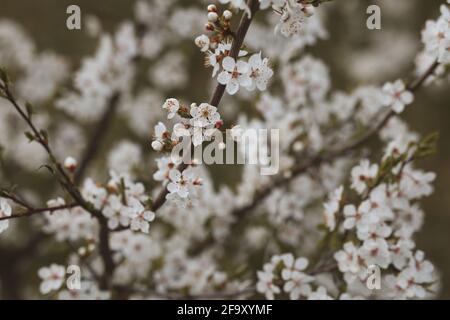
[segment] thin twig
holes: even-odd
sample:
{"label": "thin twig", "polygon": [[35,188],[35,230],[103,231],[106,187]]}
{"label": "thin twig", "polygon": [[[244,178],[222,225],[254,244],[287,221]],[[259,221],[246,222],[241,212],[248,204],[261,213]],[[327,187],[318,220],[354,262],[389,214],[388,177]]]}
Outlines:
{"label": "thin twig", "polygon": [[44,208],[30,209],[22,213],[9,216],[0,217],[0,221],[16,219],[20,218],[29,217],[38,214],[49,212],[51,213],[57,211],[74,208],[80,206],[77,204],[70,204],[68,205],[64,205],[52,207]]}
{"label": "thin twig", "polygon": [[74,175],[74,181],[77,186],[80,183],[86,171],[91,163],[95,158],[100,149],[101,142],[107,133],[110,126],[115,115],[118,105],[120,95],[117,91],[111,97],[105,111],[98,122],[86,148],[83,154],[79,165]]}

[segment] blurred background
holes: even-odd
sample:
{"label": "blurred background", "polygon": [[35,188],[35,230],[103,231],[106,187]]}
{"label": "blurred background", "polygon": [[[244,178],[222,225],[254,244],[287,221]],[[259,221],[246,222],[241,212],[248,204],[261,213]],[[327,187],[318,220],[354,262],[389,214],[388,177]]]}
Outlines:
{"label": "blurred background", "polygon": [[[330,67],[334,89],[350,90],[359,84],[378,84],[398,78],[410,79],[413,75],[414,59],[421,48],[420,32],[427,19],[435,19],[439,14],[439,7],[443,0],[335,0],[334,3],[324,5],[320,10],[324,10],[326,14],[326,26],[330,35],[328,40],[322,41],[310,50]],[[439,153],[422,162],[421,167],[437,173],[436,189],[434,194],[423,202],[426,215],[424,228],[419,232],[418,247],[424,250],[431,261],[435,263],[443,276],[441,298],[450,299],[450,120],[450,93],[448,82],[422,90],[417,94],[415,103],[404,115],[407,119],[411,129],[424,135],[436,131],[440,132]],[[81,7],[83,15],[92,14],[98,17],[106,30],[114,30],[120,22],[133,16],[134,0],[0,0],[0,19],[10,19],[20,24],[36,43],[38,51],[50,50],[67,57],[71,63],[71,68],[75,70],[84,56],[94,53],[98,43],[81,31],[69,31],[66,27],[66,8],[73,3]],[[372,4],[378,4],[382,10],[382,30],[369,31],[366,27],[366,7]],[[0,246],[0,270],[4,278],[8,263],[14,255]],[[190,60],[195,68],[201,64],[197,51],[193,49]],[[199,68],[202,72],[196,74],[196,79],[207,78],[209,71]],[[185,91],[185,98],[198,94],[189,87]],[[24,281],[35,276],[26,274]],[[20,176],[20,171],[11,175]]]}

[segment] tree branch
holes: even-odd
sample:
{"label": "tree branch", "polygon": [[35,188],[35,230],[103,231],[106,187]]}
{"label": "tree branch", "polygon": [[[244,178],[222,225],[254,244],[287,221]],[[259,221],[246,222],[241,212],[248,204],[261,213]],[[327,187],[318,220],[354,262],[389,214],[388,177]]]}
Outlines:
{"label": "tree branch", "polygon": [[109,100],[108,106],[107,107],[95,128],[88,145],[84,152],[79,165],[75,173],[74,178],[74,182],[77,186],[80,183],[86,171],[91,163],[95,158],[97,154],[100,149],[101,142],[107,133],[110,126],[115,115],[118,105],[120,94],[116,91]]}
{"label": "tree branch", "polygon": [[[245,11],[242,15],[238,29],[233,40],[230,52],[230,56],[235,59],[237,59],[247,33],[251,23],[256,13],[259,9],[259,0],[248,0],[247,4],[251,11],[250,17]],[[225,91],[226,86],[218,83],[211,98],[209,104],[218,108]],[[157,211],[165,202],[168,191],[165,185],[163,191],[161,191],[153,202],[152,211]],[[183,163],[176,168],[181,172],[185,170],[189,165]]]}
{"label": "tree branch", "polygon": [[80,206],[77,204],[70,204],[68,205],[64,205],[52,207],[44,208],[30,209],[22,213],[9,216],[0,217],[0,221],[16,219],[25,217],[29,217],[37,214],[41,214],[47,212],[53,212],[61,210],[69,209],[74,208]]}
{"label": "tree branch", "polygon": [[106,219],[100,210],[95,209],[92,204],[88,203],[82,196],[80,192],[66,172],[59,161],[56,158],[49,145],[46,134],[36,128],[31,119],[31,115],[27,115],[19,105],[16,99],[10,90],[8,81],[3,80],[3,82],[0,87],[5,98],[10,102],[32,131],[33,139],[41,145],[45,150],[49,157],[51,162],[59,175],[58,180],[63,187],[69,194],[73,198],[74,202],[91,214],[95,218],[98,220],[100,226],[99,239],[99,253],[104,265],[105,270],[100,285],[101,289],[108,289],[111,285],[112,276],[115,269],[115,264],[113,259],[109,241],[109,230]]}

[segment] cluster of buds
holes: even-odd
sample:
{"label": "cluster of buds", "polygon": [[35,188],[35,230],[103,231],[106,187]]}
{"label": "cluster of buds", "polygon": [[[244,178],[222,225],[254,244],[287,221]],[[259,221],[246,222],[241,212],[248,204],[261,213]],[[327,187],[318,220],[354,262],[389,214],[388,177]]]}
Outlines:
{"label": "cluster of buds", "polygon": [[215,49],[220,42],[229,37],[232,36],[231,27],[231,20],[234,14],[229,10],[225,10],[220,14],[217,8],[214,4],[210,4],[207,8],[208,12],[207,17],[208,21],[205,25],[205,29],[210,32],[214,34],[210,36],[202,35],[196,38],[195,42],[198,47],[204,52],[205,52],[211,48]]}
{"label": "cluster of buds", "polygon": [[232,12],[228,10],[225,10],[220,17],[216,6],[212,4],[210,4],[207,9],[208,11],[208,22],[205,27],[207,28],[205,29],[209,31],[222,30],[229,30],[230,28],[230,22],[233,16]]}
{"label": "cluster of buds", "polygon": [[77,251],[79,256],[82,258],[89,256],[92,253],[96,250],[96,246],[94,241],[93,240],[89,240],[87,245],[85,246],[80,247]]}

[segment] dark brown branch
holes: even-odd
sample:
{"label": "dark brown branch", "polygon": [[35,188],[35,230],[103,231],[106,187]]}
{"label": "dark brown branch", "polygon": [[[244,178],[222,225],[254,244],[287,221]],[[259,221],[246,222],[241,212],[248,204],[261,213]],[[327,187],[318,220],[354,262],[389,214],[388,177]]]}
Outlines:
{"label": "dark brown branch", "polygon": [[33,207],[24,200],[19,195],[10,193],[10,192],[2,190],[0,190],[0,197],[3,198],[8,199],[24,208],[28,209],[29,210],[33,210]]}
{"label": "dark brown branch", "polygon": [[[251,23],[256,13],[259,9],[259,1],[255,0],[250,0],[246,3],[249,7],[251,12],[251,16],[249,16],[245,13],[243,13],[238,29],[235,34],[234,40],[230,52],[230,56],[236,60],[241,49],[242,45]],[[217,84],[216,88],[210,101],[210,105],[218,107],[225,91],[226,86],[221,84]]]}
{"label": "dark brown branch", "polygon": [[74,176],[74,181],[77,186],[80,183],[86,171],[91,163],[95,158],[101,147],[101,142],[107,133],[109,128],[111,125],[117,109],[120,96],[116,91],[110,99],[107,107],[95,128],[93,133],[85,150],[81,158],[81,160],[77,169]]}

